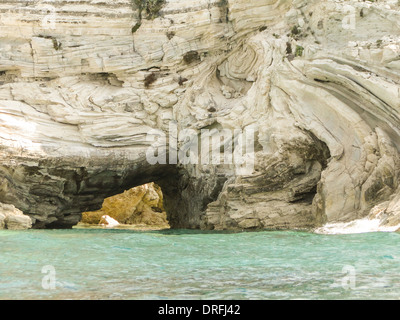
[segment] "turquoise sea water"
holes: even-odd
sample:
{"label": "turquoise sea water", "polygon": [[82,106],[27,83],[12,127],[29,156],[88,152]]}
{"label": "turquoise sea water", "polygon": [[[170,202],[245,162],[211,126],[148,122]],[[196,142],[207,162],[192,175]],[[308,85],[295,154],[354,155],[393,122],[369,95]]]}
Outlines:
{"label": "turquoise sea water", "polygon": [[[74,229],[70,230],[56,230],[0,231],[0,299],[247,299],[400,299],[400,233],[370,233],[347,235],[324,235],[300,232],[259,232],[225,233],[178,230],[143,232],[127,230]],[[55,279],[55,288],[48,286]]]}

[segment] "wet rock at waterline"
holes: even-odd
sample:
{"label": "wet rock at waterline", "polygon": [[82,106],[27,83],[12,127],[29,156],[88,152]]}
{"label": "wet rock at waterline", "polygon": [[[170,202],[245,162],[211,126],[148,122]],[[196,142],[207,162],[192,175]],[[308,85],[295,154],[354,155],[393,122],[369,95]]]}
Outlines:
{"label": "wet rock at waterline", "polygon": [[[54,0],[50,17],[41,2],[5,1],[0,7],[0,202],[13,205],[31,218],[35,227],[71,227],[80,221],[82,212],[99,210],[104,199],[149,182],[156,182],[163,190],[167,218],[172,228],[235,229],[278,229],[313,228],[328,222],[346,222],[365,217],[377,206],[384,206],[387,224],[398,222],[400,121],[400,8],[397,1],[362,2],[354,1],[210,1],[165,1],[154,13],[142,15],[131,0],[78,1]],[[148,161],[148,151],[162,131],[167,136],[169,156],[185,143],[184,132],[189,129],[200,137],[190,141],[197,147],[203,129],[215,137],[218,163],[171,161],[153,164]],[[253,161],[252,170],[243,172],[225,158],[225,152],[237,139],[218,139],[218,134],[227,130],[254,131],[254,148],[241,156]],[[169,135],[170,122],[177,122],[177,131]]]}
{"label": "wet rock at waterline", "polygon": [[119,222],[107,215],[103,215],[100,220],[99,223],[99,224],[107,227],[112,228],[116,227],[120,225]]}

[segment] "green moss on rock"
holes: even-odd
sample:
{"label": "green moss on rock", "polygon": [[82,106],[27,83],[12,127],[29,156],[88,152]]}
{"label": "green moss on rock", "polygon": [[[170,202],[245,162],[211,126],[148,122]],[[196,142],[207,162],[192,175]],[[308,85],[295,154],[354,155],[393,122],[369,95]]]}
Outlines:
{"label": "green moss on rock", "polygon": [[304,49],[302,46],[297,45],[296,47],[295,56],[297,57],[301,57],[303,55]]}
{"label": "green moss on rock", "polygon": [[146,18],[152,20],[159,16],[159,12],[165,4],[167,0],[133,0],[133,2],[136,6],[139,11],[139,16],[141,20],[142,17],[142,13],[145,12],[146,14]]}

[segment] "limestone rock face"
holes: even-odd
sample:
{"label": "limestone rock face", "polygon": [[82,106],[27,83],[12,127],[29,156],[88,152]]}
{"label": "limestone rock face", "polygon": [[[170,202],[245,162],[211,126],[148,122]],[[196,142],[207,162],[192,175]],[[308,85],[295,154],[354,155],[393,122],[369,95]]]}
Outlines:
{"label": "limestone rock face", "polygon": [[0,229],[19,230],[23,230],[32,228],[32,221],[30,217],[24,214],[19,210],[12,205],[9,205],[0,203]]}
{"label": "limestone rock face", "polygon": [[[312,228],[326,222],[347,221],[368,216],[373,208],[381,205],[389,218],[381,223],[394,223],[399,220],[400,124],[400,8],[397,0],[373,2],[316,0],[167,0],[150,10],[142,2],[127,0],[3,0],[0,7],[0,201],[14,206],[32,218],[35,227],[71,226],[80,221],[81,212],[98,210],[105,198],[148,182],[156,182],[163,190],[168,219],[172,227],[219,229],[261,229]],[[243,156],[254,161],[254,170],[242,172],[234,164],[181,163],[151,164],[146,155],[156,136],[155,129],[168,135],[171,121],[177,122],[177,136],[189,129],[199,135],[206,129],[212,133],[238,129],[254,131],[254,148]],[[220,144],[214,148],[222,159],[228,143],[218,140]]]}

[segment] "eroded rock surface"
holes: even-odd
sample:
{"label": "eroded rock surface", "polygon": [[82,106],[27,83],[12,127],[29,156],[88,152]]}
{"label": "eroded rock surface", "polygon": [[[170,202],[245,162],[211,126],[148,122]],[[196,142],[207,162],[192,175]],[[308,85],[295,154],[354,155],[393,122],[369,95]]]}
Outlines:
{"label": "eroded rock surface", "polygon": [[[166,0],[155,12],[141,11],[137,1],[123,0],[23,0],[5,1],[0,6],[0,201],[15,206],[33,219],[34,227],[71,226],[79,221],[81,212],[99,209],[104,199],[133,187],[154,181],[164,189],[166,211],[172,227],[220,229],[279,228],[312,228],[326,222],[347,221],[367,216],[375,206],[382,206],[392,222],[399,219],[400,127],[400,9],[398,1],[360,2],[356,1],[310,0]],[[243,175],[232,165],[220,164],[150,165],[144,156],[152,142],[147,139],[148,130],[157,129],[167,132],[171,120],[178,122],[178,131],[191,128],[200,134],[201,129],[254,129],[255,135],[254,171]]]}

